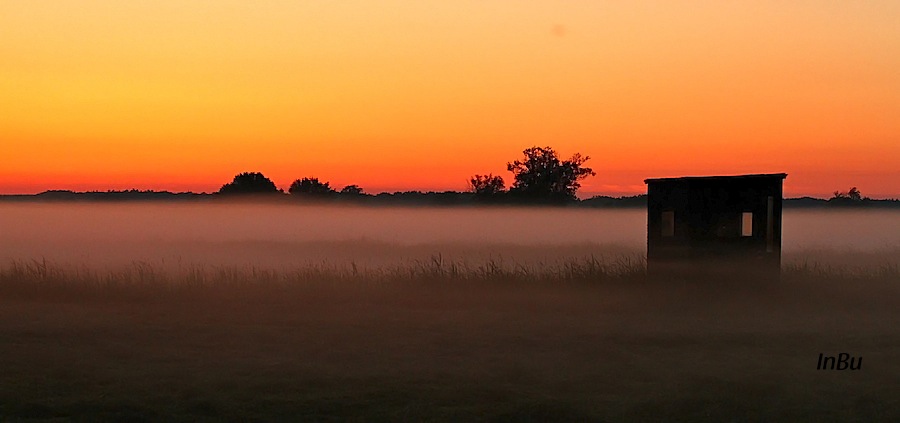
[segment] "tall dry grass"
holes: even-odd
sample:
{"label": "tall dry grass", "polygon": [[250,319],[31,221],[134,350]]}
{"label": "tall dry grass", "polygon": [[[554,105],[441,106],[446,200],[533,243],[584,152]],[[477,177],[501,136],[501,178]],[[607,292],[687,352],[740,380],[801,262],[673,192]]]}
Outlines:
{"label": "tall dry grass", "polygon": [[[442,285],[487,285],[491,286],[632,285],[674,282],[665,278],[651,280],[646,273],[646,258],[635,254],[606,257],[590,256],[544,262],[521,262],[500,257],[481,260],[450,258],[437,254],[423,260],[410,260],[388,265],[361,264],[354,262],[335,263],[325,261],[281,269],[251,265],[224,265],[180,264],[176,266],[137,260],[128,265],[111,268],[98,268],[81,265],[58,264],[44,259],[15,260],[0,266],[0,292],[7,296],[22,297],[51,295],[72,296],[92,295],[97,296],[144,298],[165,297],[190,293],[241,291],[265,292],[299,288],[338,288],[342,289]],[[794,259],[784,264],[780,284],[792,286],[824,287],[833,285],[848,289],[863,283],[870,286],[900,286],[900,267],[896,258],[888,253],[872,254],[860,264],[833,264],[812,258]],[[679,281],[681,283],[716,283],[720,281]]]}
{"label": "tall dry grass", "polygon": [[0,267],[0,290],[8,295],[31,295],[49,291],[115,293],[156,291],[163,293],[235,288],[278,289],[293,287],[312,287],[335,286],[344,288],[443,283],[534,284],[541,283],[599,283],[621,281],[638,281],[645,277],[645,259],[637,256],[623,256],[608,260],[594,256],[548,263],[524,263],[504,260],[500,258],[476,262],[457,259],[448,259],[438,253],[427,260],[413,260],[393,265],[362,265],[354,262],[342,263],[321,262],[285,269],[268,268],[251,265],[236,266],[195,264],[174,267],[137,260],[129,265],[111,269],[53,263],[46,260],[14,260]]}

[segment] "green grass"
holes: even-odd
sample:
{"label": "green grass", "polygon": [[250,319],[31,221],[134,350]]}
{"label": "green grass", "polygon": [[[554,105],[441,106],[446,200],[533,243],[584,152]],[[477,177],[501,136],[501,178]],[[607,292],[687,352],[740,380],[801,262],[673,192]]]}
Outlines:
{"label": "green grass", "polygon": [[[450,261],[437,256],[429,260],[368,268],[346,264],[324,264],[277,270],[251,267],[199,266],[165,269],[142,262],[118,269],[95,269],[22,260],[0,268],[0,421],[727,421],[900,421],[900,332],[900,279],[895,259],[886,256],[865,266],[827,266],[808,261],[788,262],[779,284],[738,285],[712,281],[656,281],[645,278],[640,258],[601,259],[592,257],[541,264]],[[815,371],[818,353],[847,352],[865,358],[862,371]]]}

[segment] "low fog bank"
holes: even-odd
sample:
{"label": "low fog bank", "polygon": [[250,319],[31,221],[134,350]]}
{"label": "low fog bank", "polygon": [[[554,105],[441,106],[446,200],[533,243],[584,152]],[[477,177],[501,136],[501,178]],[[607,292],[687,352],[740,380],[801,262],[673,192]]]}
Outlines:
{"label": "low fog bank", "polygon": [[[520,263],[542,264],[583,257],[609,259],[644,256],[646,237],[646,213],[642,210],[603,210],[543,208],[404,208],[238,204],[53,204],[29,203],[25,204],[0,204],[0,261],[45,259],[54,263],[95,266],[114,266],[141,261],[171,265],[249,265],[281,268],[320,263],[380,265],[429,260],[436,255],[444,259],[477,262],[492,260]],[[821,211],[787,210],[784,214],[784,249],[786,262],[818,261],[833,264],[861,264],[874,252],[879,265],[900,248],[900,211],[836,210]]]}
{"label": "low fog bank", "polygon": [[21,204],[0,205],[0,227],[6,239],[44,239],[56,241],[117,242],[124,240],[138,242],[158,240],[176,242],[195,241],[218,242],[249,241],[293,242],[367,240],[408,245],[427,243],[481,243],[560,244],[584,242],[621,243],[640,245],[644,239],[642,228],[645,223],[643,214],[628,210],[598,212],[594,210],[535,208],[402,208],[347,206],[313,206],[262,204],[143,204]]}
{"label": "low fog bank", "polygon": [[127,263],[137,260],[168,263],[249,264],[278,267],[325,262],[354,262],[366,264],[383,264],[423,259],[439,254],[449,259],[467,258],[475,260],[500,259],[537,261],[593,254],[601,255],[624,251],[642,252],[644,216],[632,211],[597,212],[589,210],[565,210],[538,208],[389,208],[238,204],[193,205],[187,204],[65,204],[0,205],[0,231],[3,235],[0,260],[45,258],[54,262],[96,265]]}

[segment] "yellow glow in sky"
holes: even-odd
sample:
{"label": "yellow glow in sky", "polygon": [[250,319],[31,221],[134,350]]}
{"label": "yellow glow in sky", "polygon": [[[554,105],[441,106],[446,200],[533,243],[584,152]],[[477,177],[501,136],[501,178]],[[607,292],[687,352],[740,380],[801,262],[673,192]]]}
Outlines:
{"label": "yellow glow in sky", "polygon": [[900,3],[892,1],[846,2],[772,2],[426,1],[251,2],[182,0],[145,2],[100,1],[2,2],[0,11],[0,193],[37,192],[47,189],[156,189],[212,191],[240,171],[262,171],[283,187],[299,177],[316,176],[337,186],[356,183],[371,191],[406,189],[463,189],[469,175],[490,172],[510,178],[504,167],[527,147],[551,145],[566,156],[577,151],[589,156],[598,175],[584,182],[584,193],[625,194],[644,192],[643,178],[682,175],[788,172],[787,195],[822,195],[854,185],[870,196],[900,195],[900,53]]}

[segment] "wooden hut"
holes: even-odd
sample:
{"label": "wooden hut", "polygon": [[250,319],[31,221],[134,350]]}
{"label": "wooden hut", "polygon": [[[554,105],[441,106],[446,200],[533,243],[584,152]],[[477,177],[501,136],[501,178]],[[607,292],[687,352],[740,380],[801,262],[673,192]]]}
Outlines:
{"label": "wooden hut", "polygon": [[653,277],[687,273],[693,275],[712,273],[719,276],[756,276],[777,277],[780,273],[783,181],[787,173],[728,176],[661,178],[644,180],[648,187],[648,245],[647,255],[648,271]]}

